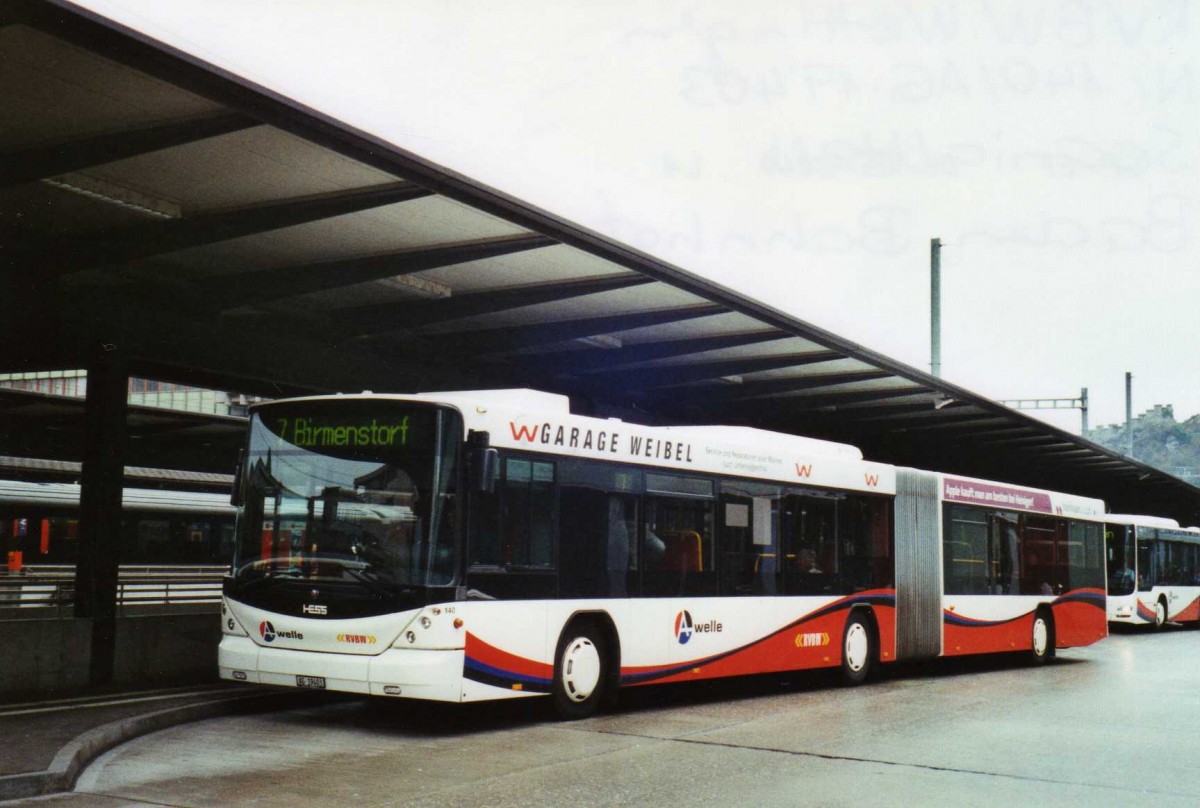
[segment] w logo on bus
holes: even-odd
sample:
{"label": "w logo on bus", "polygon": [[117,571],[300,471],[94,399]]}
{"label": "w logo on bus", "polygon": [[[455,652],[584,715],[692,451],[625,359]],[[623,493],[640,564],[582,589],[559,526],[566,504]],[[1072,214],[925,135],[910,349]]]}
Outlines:
{"label": "w logo on bus", "polygon": [[263,640],[269,643],[274,641],[277,635],[274,627],[270,621],[264,621],[260,623],[259,630]]}
{"label": "w logo on bus", "polygon": [[675,620],[674,633],[677,639],[680,644],[685,644],[691,639],[693,632],[693,621],[692,617],[688,611],[680,611]]}
{"label": "w logo on bus", "polygon": [[532,426],[518,425],[514,422],[510,422],[510,428],[514,441],[524,441],[532,443],[537,440],[539,431],[542,425],[540,424]]}

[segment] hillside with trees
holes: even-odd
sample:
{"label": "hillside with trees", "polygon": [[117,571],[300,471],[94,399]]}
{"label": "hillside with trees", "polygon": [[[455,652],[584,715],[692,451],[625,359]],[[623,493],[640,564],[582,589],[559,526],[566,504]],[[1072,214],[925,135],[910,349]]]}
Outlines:
{"label": "hillside with trees", "polygon": [[[1133,433],[1134,459],[1200,486],[1200,414],[1180,423],[1175,420],[1172,405],[1158,405],[1134,419]],[[1115,451],[1125,453],[1127,448],[1125,426],[1120,424],[1104,426],[1091,430],[1088,436],[1091,440]]]}

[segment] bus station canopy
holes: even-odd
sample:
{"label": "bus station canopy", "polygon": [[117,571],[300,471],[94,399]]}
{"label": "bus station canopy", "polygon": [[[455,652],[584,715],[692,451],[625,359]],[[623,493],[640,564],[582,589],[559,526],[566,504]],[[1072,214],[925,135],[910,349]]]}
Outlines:
{"label": "bus station canopy", "polygon": [[[554,215],[66,2],[22,0],[0,3],[0,337],[0,373],[89,367],[103,352],[119,352],[134,375],[271,397],[325,391],[414,392],[523,386],[570,395],[580,412],[658,423],[744,424],[852,443],[876,460],[1021,483],[1105,498],[1113,509],[1171,515],[1187,523],[1200,521],[1200,489]],[[183,457],[197,470],[228,471],[242,428],[236,419],[157,414],[131,409],[129,446],[139,465],[179,468]],[[84,405],[55,397],[0,394],[0,454],[70,459]],[[195,456],[207,438],[219,464]]]}

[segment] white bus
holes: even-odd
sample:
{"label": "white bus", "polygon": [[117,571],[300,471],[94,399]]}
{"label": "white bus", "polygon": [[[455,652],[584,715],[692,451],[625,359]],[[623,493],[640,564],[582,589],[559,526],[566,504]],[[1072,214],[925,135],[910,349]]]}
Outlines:
{"label": "white bus", "polygon": [[755,673],[840,666],[848,682],[861,682],[880,662],[1013,650],[1045,662],[1057,648],[1091,643],[1105,636],[1102,501],[868,462],[851,446],[740,427],[655,427],[573,415],[564,396],[518,390],[434,394],[319,397],[263,404],[252,410],[246,459],[237,487],[242,505],[233,570],[225,583],[219,675],[230,680],[459,702],[549,694],[563,717],[583,717],[616,688]]}
{"label": "white bus", "polygon": [[1161,517],[1111,514],[1106,517],[1107,570],[1108,574],[1108,620],[1116,624],[1152,626],[1156,630],[1164,627],[1167,622],[1177,622],[1200,628],[1200,527],[1181,528],[1175,520]]}

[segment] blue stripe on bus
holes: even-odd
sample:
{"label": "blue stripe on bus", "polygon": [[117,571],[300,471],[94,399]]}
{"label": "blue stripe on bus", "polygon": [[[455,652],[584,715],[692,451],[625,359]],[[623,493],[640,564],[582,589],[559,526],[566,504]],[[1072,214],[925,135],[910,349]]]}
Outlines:
{"label": "blue stripe on bus", "polygon": [[511,685],[518,684],[536,692],[549,692],[550,679],[521,674],[487,665],[475,659],[467,658],[464,665],[464,674],[466,678],[511,689]]}

